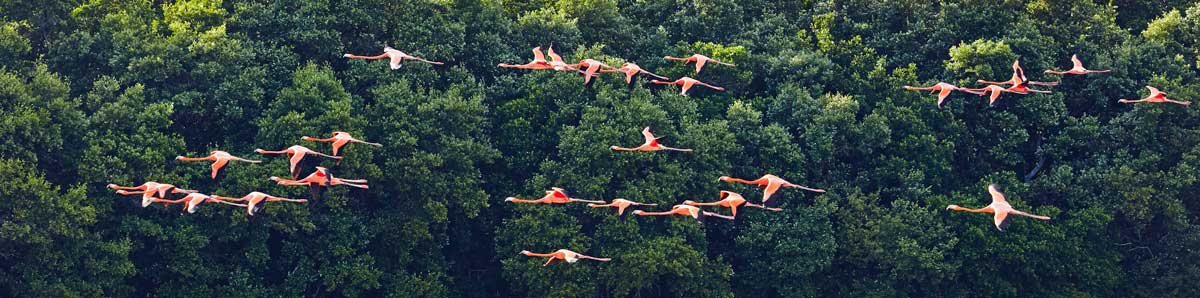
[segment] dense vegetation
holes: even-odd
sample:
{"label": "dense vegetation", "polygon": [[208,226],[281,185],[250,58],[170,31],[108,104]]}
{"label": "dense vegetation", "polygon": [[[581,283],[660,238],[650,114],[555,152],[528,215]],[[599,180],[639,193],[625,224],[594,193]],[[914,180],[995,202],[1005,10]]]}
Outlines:
{"label": "dense vegetation", "polygon": [[[1177,0],[1068,1],[762,0],[554,0],[279,1],[253,0],[0,0],[0,297],[358,297],[763,297],[1034,296],[1200,297],[1200,109],[1175,105],[1119,104],[1117,98],[1142,98],[1149,83],[1184,101],[1200,99],[1200,4]],[[116,195],[104,185],[159,181],[230,197],[256,190],[302,199],[308,190],[276,185],[265,178],[287,174],[284,158],[229,166],[222,180],[209,180],[207,164],[174,162],[175,155],[204,155],[215,148],[255,159],[254,148],[277,149],[300,143],[328,153],[328,145],[300,142],[300,136],[324,136],[337,129],[386,146],[349,148],[337,169],[340,176],[370,179],[370,190],[336,188],[309,204],[272,204],[252,218],[241,209],[216,205],[182,216],[177,206],[140,208],[137,198]],[[716,182],[720,175],[753,178],[767,173],[830,191],[822,195],[786,190],[775,195],[786,212],[745,211],[734,221],[615,217],[614,210],[503,203],[506,196],[536,197],[557,185],[584,199],[628,198],[667,207],[683,200],[715,201],[719,190],[736,190],[755,202],[761,193],[753,187]],[[574,73],[499,69],[497,63],[525,63],[531,47],[552,45],[570,62],[589,57],[615,65],[628,60],[667,77],[693,76],[729,89],[723,93],[696,87],[689,98],[640,78],[628,87],[620,75],[605,74],[589,88]],[[1109,74],[1065,77],[1052,95],[1004,96],[994,108],[982,97],[955,94],[941,110],[928,94],[898,88],[944,81],[970,87],[976,79],[1005,80],[1016,57],[1035,80],[1057,80],[1040,70],[1066,68],[1073,53]],[[986,206],[986,184],[1002,184],[1015,207],[1054,217],[1050,223],[1020,218],[1003,233],[993,228],[990,216],[944,211],[945,205]],[[637,145],[643,125],[694,153],[614,154],[608,145]],[[384,44],[448,65],[409,64],[392,72],[385,62],[342,59],[342,53],[377,54]],[[520,250],[550,251],[562,248],[615,259],[608,263],[551,264],[517,254]],[[690,66],[660,58],[696,53],[736,63],[737,67],[709,66],[698,76]]]}

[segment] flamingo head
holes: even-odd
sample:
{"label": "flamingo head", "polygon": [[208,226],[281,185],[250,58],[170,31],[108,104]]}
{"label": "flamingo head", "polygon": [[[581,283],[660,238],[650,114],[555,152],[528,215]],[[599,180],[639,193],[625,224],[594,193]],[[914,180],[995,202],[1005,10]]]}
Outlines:
{"label": "flamingo head", "polygon": [[269,180],[274,181],[279,181],[280,179],[280,178],[276,176],[273,176],[269,177]]}
{"label": "flamingo head", "polygon": [[253,150],[257,153],[261,153],[265,151],[266,150],[264,150],[260,148],[258,149]]}
{"label": "flamingo head", "polygon": [[611,148],[609,149],[616,150],[620,147],[615,145],[614,145],[609,147]]}
{"label": "flamingo head", "polygon": [[346,53],[348,54],[344,54],[343,57],[347,58],[352,57],[352,54]]}
{"label": "flamingo head", "polygon": [[644,213],[644,211],[640,210],[634,210],[632,213],[635,215],[640,215]]}
{"label": "flamingo head", "polygon": [[963,208],[957,205],[948,205],[946,209],[947,210],[958,210]]}
{"label": "flamingo head", "polygon": [[153,199],[151,198],[144,198],[142,201],[142,207],[144,208],[149,206],[153,203]]}
{"label": "flamingo head", "polygon": [[185,158],[184,156],[177,156],[176,155],[175,160],[181,160]]}
{"label": "flamingo head", "polygon": [[717,180],[724,182],[730,182],[732,181],[732,177],[728,176],[722,176]]}
{"label": "flamingo head", "polygon": [[695,202],[691,200],[686,200],[682,203],[686,205],[691,205],[695,204]]}
{"label": "flamingo head", "polygon": [[527,250],[523,250],[519,253],[527,256],[532,254],[533,253]]}
{"label": "flamingo head", "polygon": [[117,187],[117,185],[115,184],[107,184],[106,187],[112,189],[116,189]]}
{"label": "flamingo head", "polygon": [[514,200],[516,200],[516,198],[514,197],[508,197],[503,201],[508,202],[510,202]]}

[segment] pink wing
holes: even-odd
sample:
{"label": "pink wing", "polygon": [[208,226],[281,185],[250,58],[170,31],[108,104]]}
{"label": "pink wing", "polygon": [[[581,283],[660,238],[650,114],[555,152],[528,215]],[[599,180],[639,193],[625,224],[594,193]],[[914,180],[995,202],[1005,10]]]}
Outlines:
{"label": "pink wing", "polygon": [[1004,195],[998,188],[995,184],[991,184],[993,185],[989,185],[988,190],[994,203],[996,202],[1000,202],[1007,203],[1006,199]]}
{"label": "pink wing", "polygon": [[649,143],[650,142],[654,141],[656,139],[655,137],[650,131],[649,127],[647,126],[642,130],[642,134],[644,137],[645,142]]}

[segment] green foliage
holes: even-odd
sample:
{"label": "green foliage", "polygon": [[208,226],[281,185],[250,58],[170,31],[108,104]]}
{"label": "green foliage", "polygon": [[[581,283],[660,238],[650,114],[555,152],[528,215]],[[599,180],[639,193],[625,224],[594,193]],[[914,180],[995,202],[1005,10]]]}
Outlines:
{"label": "green foliage", "polygon": [[11,159],[0,159],[0,197],[6,198],[0,202],[0,250],[5,252],[0,257],[5,269],[0,271],[0,289],[13,296],[47,296],[68,297],[129,295],[133,289],[124,282],[137,271],[129,259],[131,248],[128,238],[104,239],[97,231],[104,228],[96,224],[106,208],[95,208],[104,201],[88,198],[83,187],[74,187],[64,192],[49,183],[33,168],[33,164]]}
{"label": "green foliage", "polygon": [[[749,1],[195,0],[70,0],[0,1],[0,297],[35,297],[823,297],[1022,296],[1055,297],[1195,297],[1200,272],[1200,111],[1170,104],[1122,104],[1117,99],[1145,97],[1150,84],[1181,100],[1200,98],[1200,5],[1191,1],[978,1]],[[741,207],[735,221],[713,218],[703,225],[682,217],[617,216],[614,209],[505,203],[503,197],[539,197],[546,188],[562,187],[573,197],[605,201],[620,198],[657,205],[632,208],[659,212],[685,200],[712,202],[723,189],[760,203],[761,187],[715,181],[720,176],[754,178],[768,173],[828,192],[821,194],[786,188],[773,195],[783,212]],[[312,199],[307,188],[276,185],[266,177],[287,175],[287,159],[253,152],[299,145],[328,153],[330,144],[301,141],[301,136],[326,137],[335,130],[384,146],[345,145],[342,160],[320,159],[337,177],[369,180],[369,190],[335,187]],[[233,198],[253,191],[311,200],[305,204],[270,202],[252,218],[242,209],[206,204],[196,213],[180,214],[178,207],[141,207],[136,196],[116,196],[105,184],[135,185],[152,180]],[[525,63],[536,46],[557,51],[569,63],[590,57],[616,67],[627,61],[672,79],[687,76],[727,88],[722,92],[695,87],[686,98],[677,89],[605,72],[586,86],[576,73],[497,68],[496,63]],[[929,94],[899,88],[943,82],[977,88],[976,80],[1004,81],[1017,58],[1032,81],[1058,81],[1051,94],[1003,94],[993,107],[986,98],[955,91],[940,109]],[[1017,217],[1004,233],[994,229],[990,215],[944,211],[946,204],[979,207],[987,203],[986,184],[1001,184],[1017,209],[1053,217],[1049,222]],[[204,155],[214,149],[265,162],[230,164],[216,181],[208,177],[208,163],[173,161],[176,155]],[[446,65],[410,62],[392,71],[384,60],[347,60],[342,54],[377,55],[385,45]],[[647,125],[668,146],[696,149],[692,152],[614,152],[609,146],[637,146]],[[565,249],[614,260],[545,263],[517,252],[549,252]],[[1113,69],[1110,73],[1075,76],[1045,75],[1041,70],[1069,68],[1074,53],[1091,69]],[[737,66],[709,64],[698,74],[693,66],[661,58],[702,54]]]}
{"label": "green foliage", "polygon": [[8,63],[16,63],[24,60],[24,56],[28,54],[31,49],[30,41],[22,35],[19,31],[23,26],[19,23],[5,22],[7,23],[0,23],[0,60],[6,64],[0,64],[0,66],[12,68],[19,65],[8,65]]}
{"label": "green foliage", "polygon": [[946,69],[966,76],[982,78],[998,78],[996,79],[984,79],[991,81],[1004,81],[1003,76],[1010,73],[1009,66],[1017,57],[1005,42],[979,39],[969,44],[962,43],[949,49],[950,60],[946,63]]}

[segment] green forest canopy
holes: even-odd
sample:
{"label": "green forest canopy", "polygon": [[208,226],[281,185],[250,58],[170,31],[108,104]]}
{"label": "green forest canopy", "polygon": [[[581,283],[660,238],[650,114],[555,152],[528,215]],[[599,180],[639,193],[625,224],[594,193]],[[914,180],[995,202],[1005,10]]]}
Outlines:
{"label": "green forest canopy", "polygon": [[[1200,109],[1174,105],[1117,103],[1118,98],[1143,98],[1150,84],[1183,101],[1200,99],[1200,3],[1176,0],[1061,1],[761,0],[366,1],[162,0],[0,0],[0,296],[23,297],[520,297],[768,297],[1035,296],[1200,297]],[[255,148],[280,149],[337,130],[385,144],[383,148],[351,147],[336,167],[338,175],[370,180],[370,190],[335,188],[307,204],[271,204],[251,218],[240,208],[213,206],[182,216],[175,207],[141,207],[136,198],[114,194],[105,184],[137,185],[149,179],[235,198],[252,191],[299,198],[307,196],[305,188],[278,186],[265,178],[286,175],[284,158],[266,157],[262,165],[236,164],[219,180],[209,179],[207,165],[173,161],[176,155],[198,156],[217,149],[258,159]],[[751,178],[767,173],[829,191],[821,195],[787,189],[775,195],[785,212],[744,211],[736,221],[697,222],[675,218],[620,218],[607,208],[505,204],[505,196],[534,197],[556,185],[583,199],[629,198],[667,208],[684,200],[715,201],[719,190],[732,190],[756,202],[761,193],[751,186],[716,182],[720,175]],[[728,89],[724,93],[695,87],[686,98],[672,88],[606,73],[589,87],[576,74],[496,68],[497,63],[526,63],[531,47],[552,45],[569,63],[590,57],[616,66],[628,60],[667,77],[692,76]],[[1032,80],[1058,80],[1041,70],[1067,68],[1071,54],[1112,73],[1064,77],[1052,94],[1006,95],[992,108],[984,98],[956,92],[940,110],[931,95],[899,88],[945,81],[960,86],[1008,78],[1010,61],[1019,58]],[[948,203],[978,208],[989,203],[985,185],[1002,184],[1015,208],[1054,217],[1048,222],[1020,218],[1003,233],[992,227],[990,216],[944,211]],[[638,144],[642,126],[695,153],[614,154],[607,146]],[[377,55],[384,44],[446,65],[410,63],[393,72],[385,62],[344,59],[342,53]],[[520,250],[544,252],[561,248],[615,259],[611,262],[541,265],[544,260],[519,255]],[[709,66],[698,76],[690,65],[660,58],[696,53],[736,63],[736,67]],[[303,144],[327,152],[326,144]]]}

